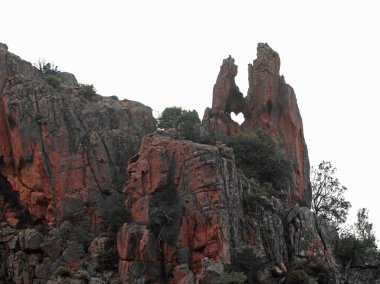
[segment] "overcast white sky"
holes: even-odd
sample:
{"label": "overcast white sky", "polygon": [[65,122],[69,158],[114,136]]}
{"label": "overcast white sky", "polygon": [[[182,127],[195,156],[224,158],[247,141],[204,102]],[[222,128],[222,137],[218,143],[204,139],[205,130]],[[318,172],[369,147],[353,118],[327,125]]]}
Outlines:
{"label": "overcast white sky", "polygon": [[322,159],[331,161],[338,169],[338,178],[349,190],[347,197],[353,205],[353,216],[360,207],[369,208],[370,218],[380,239],[380,186],[378,181],[380,156],[379,143],[379,87],[380,45],[379,30],[380,22],[378,1],[267,1],[179,1],[104,1],[0,0],[1,8],[0,42],[8,44],[10,51],[33,63],[42,58],[54,62],[60,70],[74,73],[80,82],[94,84],[99,93],[106,96],[116,95],[121,99],[126,98],[139,101],[152,107],[155,116],[167,106],[180,106],[187,109],[196,109],[202,118],[205,107],[211,106],[212,91],[222,60],[231,54],[239,68],[237,83],[243,93],[247,92],[247,66],[256,56],[257,42],[268,42],[280,55],[282,64],[280,72],[295,90],[304,125],[311,163],[316,166]]}

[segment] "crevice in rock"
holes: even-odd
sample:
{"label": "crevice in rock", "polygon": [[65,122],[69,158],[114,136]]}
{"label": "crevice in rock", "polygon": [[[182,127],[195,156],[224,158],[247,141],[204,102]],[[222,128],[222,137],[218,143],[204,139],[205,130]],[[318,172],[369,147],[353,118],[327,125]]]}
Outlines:
{"label": "crevice in rock", "polygon": [[0,174],[0,195],[4,197],[5,201],[13,207],[18,207],[19,205],[19,196],[18,192],[12,190],[11,186],[7,180],[4,176]]}
{"label": "crevice in rock", "polygon": [[[47,151],[44,138],[42,132],[43,132],[42,127],[42,126],[39,122],[39,133],[40,137],[42,154],[46,173],[48,178],[53,198],[53,207],[54,225],[57,226],[58,217],[57,206],[58,208],[57,201],[57,193],[55,189],[55,183],[53,173],[53,169],[51,161]],[[37,114],[40,114],[39,110],[39,106],[36,91],[35,93],[35,100],[37,112]]]}

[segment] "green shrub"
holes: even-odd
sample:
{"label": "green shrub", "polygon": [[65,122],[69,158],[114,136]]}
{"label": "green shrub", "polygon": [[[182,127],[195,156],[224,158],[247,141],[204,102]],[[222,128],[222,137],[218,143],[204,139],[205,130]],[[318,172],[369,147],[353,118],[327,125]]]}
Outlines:
{"label": "green shrub", "polygon": [[158,189],[153,193],[151,198],[149,202],[149,206],[151,209],[150,214],[150,218],[148,226],[151,231],[156,235],[158,241],[157,246],[160,247],[162,241],[169,243],[174,243],[177,236],[178,238],[177,231],[179,224],[178,202],[178,198],[174,182],[173,171],[174,173],[175,164],[172,160],[170,167],[167,177],[167,186]]}
{"label": "green shrub", "polygon": [[123,207],[120,207],[116,206],[105,212],[105,220],[107,225],[108,223],[108,232],[111,233],[116,233],[116,232],[121,225],[125,223],[129,223],[131,220],[131,216],[129,212],[125,209],[123,205],[120,205]]}
{"label": "green shrub", "polygon": [[313,259],[310,259],[310,260],[307,267],[308,274],[314,275],[327,274],[329,273],[329,268],[327,265],[326,261],[321,258],[317,258]]}
{"label": "green shrub", "polygon": [[45,78],[45,82],[47,83],[55,89],[58,89],[60,87],[62,82],[61,79],[54,75],[50,75]]}
{"label": "green shrub", "polygon": [[366,256],[368,252],[368,249],[376,250],[376,244],[373,240],[367,239],[359,239],[352,234],[350,235],[339,236],[341,237],[337,241],[334,247],[334,254],[337,259],[342,263],[343,267],[350,263],[355,259],[360,259]]}
{"label": "green shrub", "polygon": [[233,266],[233,270],[239,272],[243,272],[248,278],[251,284],[253,280],[257,280],[257,273],[265,268],[267,263],[264,258],[260,256],[255,252],[253,248],[245,248],[242,250],[237,252],[235,259],[235,262]]}
{"label": "green shrub", "polygon": [[236,165],[241,169],[247,177],[257,179],[261,184],[268,183],[272,184],[275,189],[279,191],[286,191],[291,183],[291,168],[290,163],[282,149],[272,140],[271,136],[267,134],[262,130],[259,130],[254,133],[246,134],[240,134],[227,138],[226,142],[228,146],[234,149]]}
{"label": "green shrub", "polygon": [[96,272],[97,271],[114,270],[116,268],[119,258],[117,251],[115,247],[112,247],[106,251],[100,252],[97,258],[97,264],[95,268]]}
{"label": "green shrub", "polygon": [[150,218],[149,227],[152,231],[158,238],[158,239],[169,243],[173,243],[176,237],[177,232],[175,228],[175,222],[178,217],[177,206],[177,195],[174,186],[169,185],[168,187],[157,190],[153,195],[150,201],[149,205],[151,209],[150,214]]}
{"label": "green shrub", "polygon": [[180,107],[168,107],[161,113],[157,120],[158,122],[158,127],[165,129],[174,128],[178,130],[183,135],[185,139],[194,140],[195,138],[195,134],[194,125],[200,123],[199,115],[195,110],[189,111],[191,110],[185,110]]}
{"label": "green shrub", "polygon": [[40,60],[35,64],[34,64],[41,72],[42,74],[46,76],[51,75],[55,75],[59,72],[58,67],[53,63],[46,62],[44,59]]}
{"label": "green shrub", "polygon": [[[356,259],[361,259],[367,256],[369,252],[373,253],[377,257],[380,253],[377,247],[375,234],[373,230],[373,224],[369,220],[368,213],[368,209],[364,208],[360,208],[357,213],[357,222],[355,222],[353,227],[348,227],[348,229],[342,231],[334,246],[334,254],[340,261],[344,267],[351,262]],[[380,266],[380,261],[378,261],[378,262]]]}
{"label": "green shrub", "polygon": [[218,278],[215,283],[218,284],[240,284],[248,282],[246,281],[248,280],[246,275],[242,272],[229,272],[231,273],[223,272]]}
{"label": "green shrub", "polygon": [[96,91],[95,87],[91,84],[79,84],[79,95],[83,96],[87,99],[91,99],[96,96]]}

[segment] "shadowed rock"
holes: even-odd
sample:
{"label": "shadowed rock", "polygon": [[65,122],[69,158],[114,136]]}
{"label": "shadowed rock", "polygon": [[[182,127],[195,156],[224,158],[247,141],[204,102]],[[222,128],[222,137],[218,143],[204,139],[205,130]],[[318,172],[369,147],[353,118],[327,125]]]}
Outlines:
{"label": "shadowed rock", "polygon": [[[265,191],[244,176],[235,168],[233,151],[224,145],[212,146],[181,140],[177,131],[157,131],[143,138],[139,154],[132,158],[128,166],[129,177],[125,187],[127,209],[131,211],[132,220],[122,226],[118,233],[119,273],[125,283],[136,283],[143,280],[160,280],[172,283],[174,277],[177,284],[182,279],[202,279],[208,283],[206,279],[213,279],[234,262],[242,249],[257,253],[271,265],[289,266],[294,259],[321,256],[331,257],[331,245],[325,226],[316,219],[315,214],[305,207],[294,207],[274,197],[265,197]],[[325,264],[332,269],[336,269],[332,264]],[[219,267],[218,272],[215,277],[215,267]]]}

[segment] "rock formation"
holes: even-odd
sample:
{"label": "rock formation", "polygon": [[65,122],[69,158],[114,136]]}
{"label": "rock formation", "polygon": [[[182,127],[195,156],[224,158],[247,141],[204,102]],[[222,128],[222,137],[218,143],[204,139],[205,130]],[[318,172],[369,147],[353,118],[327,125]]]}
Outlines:
{"label": "rock formation", "polygon": [[205,114],[204,121],[207,121],[206,126],[208,130],[211,134],[224,134],[231,135],[239,132],[239,124],[233,121],[230,117],[230,113],[233,112],[237,114],[243,111],[243,96],[236,85],[235,80],[237,73],[237,67],[234,63],[234,59],[229,56],[229,58],[223,60],[223,64],[220,68],[220,71],[213,89],[212,109],[206,109]]}
{"label": "rock formation", "polygon": [[[91,274],[87,278],[96,277],[97,254],[107,252],[108,247],[101,244],[97,253],[86,252],[87,245],[98,238],[98,234],[106,231],[109,225],[106,220],[111,208],[123,210],[123,197],[122,188],[127,178],[126,169],[128,159],[138,151],[141,137],[157,128],[150,108],[140,103],[128,100],[119,101],[116,97],[102,97],[96,94],[91,87],[78,84],[73,74],[58,71],[48,75],[8,51],[6,44],[0,44],[0,257],[0,283],[46,283],[47,279],[53,277],[60,265],[66,269],[80,269],[80,265],[85,255],[96,255],[85,262]],[[110,243],[115,236],[111,236],[106,242]],[[40,232],[33,227],[38,226]]]}
{"label": "rock formation", "polygon": [[[54,70],[47,75],[10,52],[5,44],[0,44],[0,183],[0,283],[111,283],[150,283],[209,284],[228,279],[234,283],[243,283],[244,279],[261,283],[344,283],[370,283],[377,278],[375,254],[368,253],[365,258],[355,259],[343,277],[338,270],[339,266],[332,255],[335,235],[330,226],[306,207],[309,200],[307,151],[302,134],[302,126],[293,91],[278,74],[279,68],[279,56],[266,45],[259,44],[258,58],[250,68],[250,89],[245,99],[233,80],[238,70],[232,58],[225,59],[214,88],[213,108],[206,111],[203,128],[197,135],[207,137],[206,128],[212,134],[232,135],[241,131],[250,132],[263,127],[276,141],[284,146],[295,168],[293,189],[290,194],[277,191],[245,176],[241,170],[236,168],[234,151],[218,141],[215,146],[186,140],[174,129],[155,131],[155,123],[150,108],[136,102],[97,95],[91,86],[78,84],[74,75]],[[241,127],[228,116],[231,111],[244,113],[245,121]]]}
{"label": "rock formation", "polygon": [[[327,229],[310,210],[304,207],[292,207],[274,197],[268,198],[259,186],[246,179],[235,167],[233,151],[222,145],[212,146],[181,140],[176,132],[167,131],[154,133],[143,138],[139,154],[131,159],[128,170],[130,176],[124,190],[126,194],[126,204],[132,215],[132,221],[123,225],[118,234],[119,270],[122,279],[127,283],[136,283],[160,279],[172,283],[214,283],[207,280],[215,269],[223,271],[225,267],[233,264],[239,252],[246,250],[257,253],[268,261],[269,268],[281,270],[303,261],[320,258],[330,259],[331,251]],[[324,276],[332,281],[336,276],[333,272],[336,268],[334,263],[327,263]],[[322,275],[312,275],[316,280]],[[180,277],[176,274],[181,270]]]}
{"label": "rock formation", "polygon": [[126,100],[120,101],[114,98],[101,97],[95,94],[89,96],[77,82],[74,76],[68,73],[57,72],[56,77],[63,82],[57,90],[48,84],[39,70],[3,48],[0,54],[0,122],[2,126],[0,130],[0,175],[5,178],[18,197],[20,204],[26,208],[33,217],[51,223],[62,220],[67,214],[81,214],[93,228],[100,225],[104,209],[121,198],[121,188],[126,180],[125,168],[128,160],[138,149],[140,140],[143,135],[155,130],[155,121],[151,113],[151,109],[137,102]]}
{"label": "rock formation", "polygon": [[[237,175],[233,163],[231,150],[227,148],[220,151],[216,147],[179,140],[177,132],[159,132],[143,138],[139,154],[129,166],[128,170],[130,179],[125,188],[126,196],[126,203],[132,214],[133,223],[124,225],[118,235],[118,250],[121,258],[119,268],[123,279],[128,278],[132,269],[138,270],[140,276],[152,280],[159,279],[164,280],[175,271],[184,269],[189,272],[182,276],[194,279],[194,275],[200,274],[204,267],[202,263],[206,257],[224,263],[230,262],[231,257],[230,240],[236,238],[236,234],[230,230],[230,224],[238,225],[237,212],[232,212],[240,209],[239,203],[237,181]],[[127,279],[131,284],[138,279]],[[133,245],[140,240],[140,246]]]}
{"label": "rock formation", "polygon": [[[224,60],[213,91],[213,107],[206,109],[202,124],[213,134],[220,135],[230,135],[243,131],[248,133],[260,129],[267,131],[277,143],[285,148],[293,169],[293,185],[289,190],[288,198],[290,203],[294,204],[301,202],[310,207],[311,191],[309,177],[309,164],[307,148],[303,133],[302,121],[293,89],[285,82],[284,77],[279,75],[280,65],[280,59],[277,53],[270,48],[268,44],[259,43],[257,50],[257,59],[248,66],[249,87],[247,97],[243,97],[234,81],[237,71],[237,67],[234,63],[234,59],[230,57]],[[245,120],[240,126],[230,118],[230,112],[243,113]]]}

